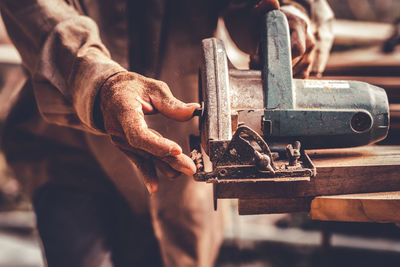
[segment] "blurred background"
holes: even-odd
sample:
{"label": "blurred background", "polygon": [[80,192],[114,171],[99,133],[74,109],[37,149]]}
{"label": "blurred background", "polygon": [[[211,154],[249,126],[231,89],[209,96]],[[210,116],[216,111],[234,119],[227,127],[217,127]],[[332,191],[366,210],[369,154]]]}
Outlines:
{"label": "blurred background", "polygon": [[[226,221],[225,241],[216,264],[221,267],[236,266],[248,267],[271,266],[400,266],[400,228],[393,224],[353,223],[325,222],[311,221],[305,213],[249,216],[237,216],[237,202],[228,201],[230,213]],[[337,19],[334,25],[336,38],[324,78],[366,81],[386,89],[389,97],[391,116],[391,130],[384,144],[400,144],[400,0],[329,0]],[[20,186],[7,166],[0,146],[0,267],[39,267],[43,265],[35,227],[35,217],[31,210],[30,203],[21,193]],[[0,107],[0,135],[4,124],[4,117],[14,98],[26,79],[19,56],[8,39],[3,25],[0,23],[0,102],[9,104]]]}

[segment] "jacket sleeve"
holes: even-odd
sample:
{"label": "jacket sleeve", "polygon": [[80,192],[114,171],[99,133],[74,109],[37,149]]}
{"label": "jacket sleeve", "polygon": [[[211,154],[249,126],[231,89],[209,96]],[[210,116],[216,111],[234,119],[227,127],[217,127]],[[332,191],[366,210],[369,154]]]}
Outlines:
{"label": "jacket sleeve", "polygon": [[98,133],[102,132],[96,125],[94,118],[94,104],[99,90],[106,80],[115,74],[126,70],[111,59],[108,51],[102,43],[99,36],[99,31],[95,22],[89,18],[80,14],[63,0],[0,0],[1,12],[10,37],[22,57],[23,63],[29,72],[32,82],[35,96],[39,111],[48,122]]}
{"label": "jacket sleeve", "polygon": [[326,0],[281,0],[282,9],[286,9],[286,11],[305,15],[304,17],[310,25],[310,29],[313,33],[316,41],[315,48],[315,59],[311,68],[311,73],[321,74],[324,70],[328,60],[330,52],[334,39],[333,28],[334,14]]}

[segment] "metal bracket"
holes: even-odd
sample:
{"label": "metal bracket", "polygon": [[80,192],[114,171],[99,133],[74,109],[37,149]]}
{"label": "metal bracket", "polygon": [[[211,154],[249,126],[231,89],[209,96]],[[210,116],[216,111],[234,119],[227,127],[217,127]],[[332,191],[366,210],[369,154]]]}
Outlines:
{"label": "metal bracket", "polygon": [[203,160],[202,154],[197,149],[192,151],[192,158],[195,162],[198,168],[198,172],[194,176],[197,181],[204,181],[214,183],[221,180],[230,181],[248,179],[254,179],[254,181],[265,179],[279,181],[307,180],[316,175],[316,169],[308,156],[304,151],[300,149],[300,142],[295,142],[295,144],[288,144],[285,153],[271,151],[268,145],[262,137],[250,128],[246,126],[241,126],[236,131],[230,142],[221,142],[215,141],[210,148],[210,156],[213,166],[212,171],[207,172],[202,168]]}

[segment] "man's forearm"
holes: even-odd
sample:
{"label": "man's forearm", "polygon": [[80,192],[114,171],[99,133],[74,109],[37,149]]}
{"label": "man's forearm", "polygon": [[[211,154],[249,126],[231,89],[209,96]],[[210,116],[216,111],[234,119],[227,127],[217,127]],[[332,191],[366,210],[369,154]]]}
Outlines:
{"label": "man's forearm", "polygon": [[110,59],[109,53],[100,40],[98,28],[93,20],[80,14],[70,6],[61,0],[48,1],[44,0],[23,0],[19,1],[3,0],[0,4],[2,14],[10,37],[21,55],[24,65],[30,73],[38,106],[43,117],[50,122],[62,125],[95,131],[97,130],[93,120],[93,107],[98,90],[107,79],[114,74],[125,70],[118,64]]}

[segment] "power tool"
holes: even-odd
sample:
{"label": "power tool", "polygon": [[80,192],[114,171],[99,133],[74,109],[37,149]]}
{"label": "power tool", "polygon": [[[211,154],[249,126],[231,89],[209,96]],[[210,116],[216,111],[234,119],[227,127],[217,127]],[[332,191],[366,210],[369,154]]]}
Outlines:
{"label": "power tool", "polygon": [[266,180],[281,182],[304,180],[308,181],[317,175],[317,171],[304,149],[355,147],[378,142],[386,137],[389,127],[389,105],[385,90],[363,82],[351,81],[304,79],[293,79],[289,28],[286,16],[279,9],[266,13],[261,49],[263,64],[263,70],[236,70],[229,61],[222,41],[216,38],[209,38],[202,41],[202,64],[200,74],[200,101],[204,107],[199,111],[200,121],[200,137],[198,142],[192,142],[192,157],[198,169],[194,177],[198,181],[204,181],[213,183],[242,181],[246,179],[255,182]]}

